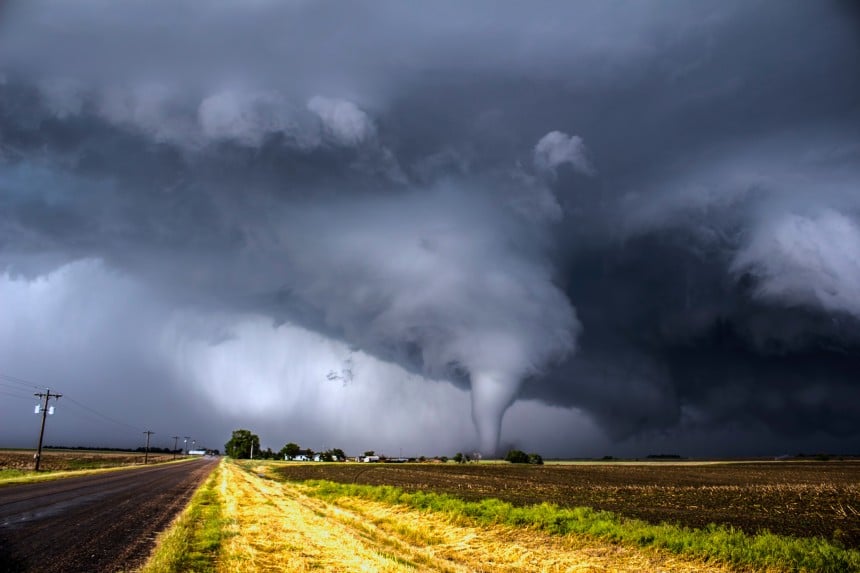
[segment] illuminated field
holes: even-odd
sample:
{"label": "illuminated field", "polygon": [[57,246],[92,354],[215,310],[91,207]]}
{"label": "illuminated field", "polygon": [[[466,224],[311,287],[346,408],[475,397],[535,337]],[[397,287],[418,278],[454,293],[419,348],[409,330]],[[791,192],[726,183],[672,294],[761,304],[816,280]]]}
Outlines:
{"label": "illuminated field", "polygon": [[802,537],[822,536],[855,548],[860,546],[860,462],[811,462],[761,462],[718,464],[577,464],[534,466],[502,464],[286,464],[278,466],[279,474],[290,480],[324,479],[342,483],[397,486],[408,491],[419,490],[450,494],[470,501],[492,497],[520,505],[549,502],[568,507],[584,506],[605,510],[655,523],[666,521],[692,527],[704,527],[711,523],[724,524],[753,533],[765,528],[774,533]]}
{"label": "illuminated field", "polygon": [[474,523],[445,515],[351,497],[328,500],[312,496],[313,488],[300,484],[279,482],[265,477],[274,465],[247,465],[251,472],[227,462],[221,477],[220,492],[223,515],[228,523],[217,564],[218,571],[451,571],[653,571],[727,571],[722,566],[684,559],[660,552],[598,541],[581,536],[557,536],[527,528]]}

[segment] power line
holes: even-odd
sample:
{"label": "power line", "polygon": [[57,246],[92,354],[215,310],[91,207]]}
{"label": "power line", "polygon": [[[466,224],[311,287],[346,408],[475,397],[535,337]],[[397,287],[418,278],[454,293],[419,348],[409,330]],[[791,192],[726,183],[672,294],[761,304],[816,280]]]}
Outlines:
{"label": "power line", "polygon": [[[19,392],[33,388],[38,389],[43,388],[30,380],[0,372],[0,394],[23,400],[30,400],[29,395],[17,394]],[[68,403],[82,410],[78,415],[82,415],[94,422],[105,421],[130,430],[136,433],[141,431],[141,427],[130,424],[107,415],[66,395],[63,395]],[[35,395],[40,398],[45,397],[45,405],[42,411],[43,415],[42,428],[40,432],[39,448],[37,453],[36,464],[37,471],[41,452],[42,438],[44,430],[44,416],[48,414],[47,403],[50,398],[58,398],[62,395],[48,390],[44,393],[36,393]],[[147,443],[145,457],[145,464],[147,460],[150,436],[156,432],[147,430],[142,432],[147,434]],[[179,436],[174,436],[174,456]],[[185,436],[185,445],[191,437]]]}
{"label": "power line", "polygon": [[[136,432],[141,431],[141,428],[113,418],[79,402],[68,396],[65,396],[67,401],[103,419],[115,424],[126,427]],[[40,389],[44,387],[36,384],[29,380],[3,373],[0,373],[0,379],[22,386],[27,387],[27,389],[33,388]]]}
{"label": "power line", "polygon": [[28,389],[41,389],[42,387],[31,381],[17,377],[6,374],[0,373],[0,378],[8,383],[12,383]]}
{"label": "power line", "polygon": [[137,432],[141,431],[139,427],[121,421],[113,418],[79,402],[71,398],[67,397],[67,400],[78,407],[83,409],[105,420],[125,427]]}
{"label": "power line", "polygon": [[30,401],[33,397],[25,395],[11,393],[6,391],[0,390],[0,394],[19,399],[24,400]]}

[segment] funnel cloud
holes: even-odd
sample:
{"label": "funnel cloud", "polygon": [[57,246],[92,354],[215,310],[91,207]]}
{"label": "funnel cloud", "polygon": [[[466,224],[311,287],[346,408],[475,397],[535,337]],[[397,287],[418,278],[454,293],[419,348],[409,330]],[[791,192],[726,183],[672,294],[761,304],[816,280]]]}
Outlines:
{"label": "funnel cloud", "polygon": [[656,2],[404,3],[130,1],[108,6],[97,0],[4,3],[0,13],[0,388],[6,446],[32,442],[30,389],[49,386],[87,407],[57,404],[56,442],[133,446],[147,428],[159,438],[193,434],[205,445],[221,448],[234,428],[249,427],[276,451],[290,440],[308,447],[425,455],[475,451],[494,456],[514,447],[550,456],[759,455],[823,451],[856,453],[860,400],[860,88],[860,13],[848,2],[713,2],[667,6]]}

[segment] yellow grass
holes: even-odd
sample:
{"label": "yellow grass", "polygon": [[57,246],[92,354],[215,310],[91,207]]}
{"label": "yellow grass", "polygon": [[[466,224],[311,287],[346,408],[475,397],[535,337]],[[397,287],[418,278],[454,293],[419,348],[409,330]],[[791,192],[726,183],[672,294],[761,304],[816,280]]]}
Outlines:
{"label": "yellow grass", "polygon": [[469,524],[466,520],[453,520],[442,515],[353,498],[343,498],[334,503],[306,496],[302,485],[266,480],[254,474],[266,471],[262,465],[251,474],[229,462],[221,475],[220,493],[225,516],[230,522],[218,564],[218,572],[277,571],[377,571],[381,572],[422,571],[464,572],[469,571],[513,572],[517,571],[720,572],[729,569],[651,551],[614,545],[574,536],[551,536],[534,530]]}

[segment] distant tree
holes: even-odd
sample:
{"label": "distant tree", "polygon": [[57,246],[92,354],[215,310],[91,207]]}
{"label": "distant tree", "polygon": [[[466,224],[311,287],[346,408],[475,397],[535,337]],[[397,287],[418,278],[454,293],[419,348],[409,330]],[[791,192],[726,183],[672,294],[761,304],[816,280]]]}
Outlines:
{"label": "distant tree", "polygon": [[346,456],[343,450],[338,448],[333,448],[335,449],[330,450],[330,453],[339,460],[345,460]]}
{"label": "distant tree", "polygon": [[325,451],[327,452],[322,452],[318,455],[320,455],[320,460],[324,462],[330,462],[334,461],[334,457],[331,451]]}
{"label": "distant tree", "polygon": [[465,461],[463,454],[461,452],[457,452],[453,457],[452,459],[457,463],[464,463]]}
{"label": "distant tree", "polygon": [[426,462],[426,457],[423,455],[422,455],[418,458],[419,462]]}
{"label": "distant tree", "polygon": [[233,430],[231,438],[225,445],[225,449],[226,455],[235,459],[246,459],[250,458],[252,447],[254,452],[260,452],[259,437],[248,430],[244,429]]}
{"label": "distant tree", "polygon": [[285,445],[280,451],[280,457],[291,460],[300,454],[301,448],[298,444],[291,442]]}
{"label": "distant tree", "polygon": [[448,459],[448,457],[446,456],[442,456],[439,458],[441,462],[446,463],[447,463]]}
{"label": "distant tree", "polygon": [[376,455],[375,454],[375,451],[371,450],[364,452],[363,456],[367,457]]}
{"label": "distant tree", "polygon": [[307,448],[304,453],[307,457],[307,458],[312,459],[316,452],[312,449],[311,448]]}
{"label": "distant tree", "polygon": [[534,453],[528,453],[528,463],[534,465],[543,465],[544,463],[541,455]]}
{"label": "distant tree", "polygon": [[529,463],[529,456],[524,451],[513,449],[509,450],[505,457],[505,460],[511,463]]}

